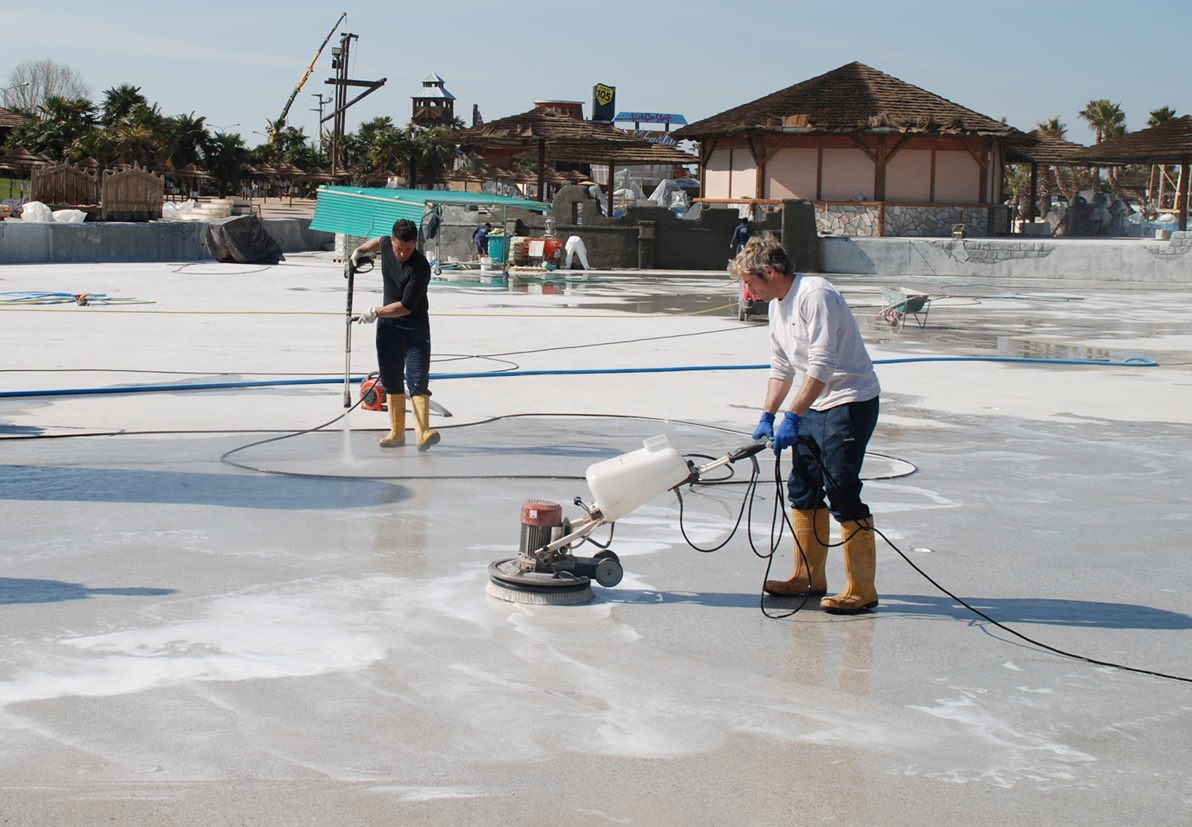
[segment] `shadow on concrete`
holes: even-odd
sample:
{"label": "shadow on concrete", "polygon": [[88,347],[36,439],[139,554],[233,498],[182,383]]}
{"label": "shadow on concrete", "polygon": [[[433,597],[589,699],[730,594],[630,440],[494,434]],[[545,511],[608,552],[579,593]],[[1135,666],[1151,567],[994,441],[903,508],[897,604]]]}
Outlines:
{"label": "shadow on concrete", "polygon": [[[1018,623],[1112,629],[1192,630],[1192,616],[1141,605],[1090,601],[1040,598],[973,598],[961,596],[967,603],[1000,623]],[[985,621],[948,597],[927,597],[919,595],[895,595],[882,593],[880,612],[921,616],[942,616],[962,620]]]}
{"label": "shadow on concrete", "polygon": [[388,482],[265,475],[244,476],[232,474],[0,465],[0,500],[143,503],[211,505],[288,510],[335,509],[398,503],[408,497],[408,489]]}
{"label": "shadow on concrete", "polygon": [[[1000,623],[1017,623],[1113,629],[1192,630],[1192,616],[1135,604],[1038,598],[963,598],[972,606]],[[694,604],[719,608],[759,608],[759,595],[755,593],[671,592],[614,588],[610,590],[596,590],[597,598],[603,602],[631,604]],[[936,616],[983,623],[987,621],[947,597],[927,597],[916,595],[895,595],[882,593],[880,607],[873,613],[861,613],[855,617],[900,615],[917,617]],[[765,605],[769,610],[786,611],[801,607],[802,611],[820,612],[819,598],[804,599],[766,596]]]}
{"label": "shadow on concrete", "polygon": [[123,588],[89,588],[79,584],[51,580],[0,578],[0,605],[24,603],[49,603],[89,598],[99,595],[109,595],[131,597],[147,597],[174,594],[175,589],[133,587]]}
{"label": "shadow on concrete", "polygon": [[8,424],[0,424],[0,436],[8,437],[25,436],[36,436],[44,433],[44,428],[33,426],[19,426]]}

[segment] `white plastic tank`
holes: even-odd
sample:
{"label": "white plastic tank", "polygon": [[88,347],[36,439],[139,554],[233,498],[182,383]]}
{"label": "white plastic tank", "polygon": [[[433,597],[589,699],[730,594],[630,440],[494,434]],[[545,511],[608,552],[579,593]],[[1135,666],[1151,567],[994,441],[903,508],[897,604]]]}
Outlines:
{"label": "white plastic tank", "polygon": [[586,471],[586,479],[596,507],[600,510],[605,520],[611,523],[631,512],[655,497],[685,481],[690,476],[690,469],[686,461],[664,434],[643,440],[643,448],[591,465]]}

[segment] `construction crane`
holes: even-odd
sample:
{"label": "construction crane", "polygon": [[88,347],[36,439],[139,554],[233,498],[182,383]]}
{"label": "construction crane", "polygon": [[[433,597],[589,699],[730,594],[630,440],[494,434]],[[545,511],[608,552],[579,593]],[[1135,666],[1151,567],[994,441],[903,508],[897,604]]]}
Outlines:
{"label": "construction crane", "polygon": [[272,142],[277,133],[284,128],[288,113],[297,96],[313,71],[314,67],[322,52],[336,31],[347,16],[347,12],[343,12],[322,43],[304,72],[285,105],[277,121],[269,125],[268,129],[270,142]]}

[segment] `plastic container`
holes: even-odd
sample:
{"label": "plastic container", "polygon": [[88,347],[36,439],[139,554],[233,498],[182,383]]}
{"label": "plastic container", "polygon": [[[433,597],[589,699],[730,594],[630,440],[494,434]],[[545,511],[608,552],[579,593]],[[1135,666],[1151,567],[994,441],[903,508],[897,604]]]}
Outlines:
{"label": "plastic container", "polygon": [[506,237],[503,235],[496,235],[490,234],[488,237],[488,255],[492,262],[499,265],[505,262],[507,253],[506,242]]}
{"label": "plastic container", "polygon": [[607,522],[614,522],[654,498],[687,480],[691,472],[687,462],[664,434],[644,440],[644,448],[594,464],[587,469],[586,479],[595,504]]}

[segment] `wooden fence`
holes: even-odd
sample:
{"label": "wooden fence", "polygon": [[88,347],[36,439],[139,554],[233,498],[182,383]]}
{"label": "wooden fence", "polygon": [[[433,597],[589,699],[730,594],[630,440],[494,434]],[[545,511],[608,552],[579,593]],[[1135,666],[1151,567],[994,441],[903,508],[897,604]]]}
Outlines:
{"label": "wooden fence", "polygon": [[164,197],[164,178],[138,166],[118,171],[104,171],[101,195],[102,221],[142,221],[159,220],[162,216]]}
{"label": "wooden fence", "polygon": [[162,216],[165,183],[164,178],[138,166],[104,171],[102,177],[84,168],[66,162],[32,170],[29,200],[41,202],[54,209],[71,208],[87,211],[90,218],[108,221],[142,221],[159,220]]}
{"label": "wooden fence", "polygon": [[100,204],[100,184],[97,174],[65,162],[41,168],[34,168],[31,173],[30,200],[41,202],[53,208],[94,206]]}

